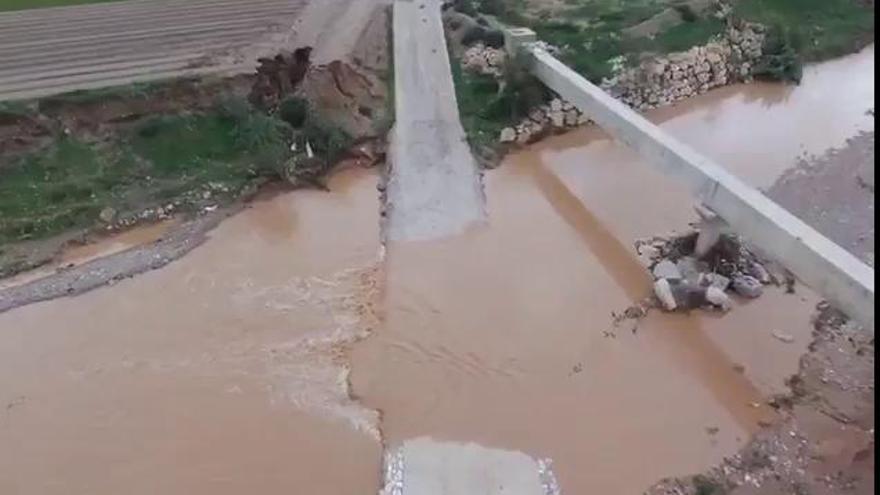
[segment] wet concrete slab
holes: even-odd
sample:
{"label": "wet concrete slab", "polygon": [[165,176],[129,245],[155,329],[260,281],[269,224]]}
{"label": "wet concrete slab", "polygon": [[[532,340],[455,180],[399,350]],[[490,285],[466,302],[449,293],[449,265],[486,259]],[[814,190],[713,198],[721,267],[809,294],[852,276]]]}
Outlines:
{"label": "wet concrete slab", "polygon": [[440,10],[440,2],[436,0],[396,0],[394,4],[394,45],[396,122],[390,138],[387,178],[385,237],[391,241],[433,239],[460,233],[470,225],[485,220],[484,198],[477,166],[460,122]]}
{"label": "wet concrete slab", "polygon": [[493,495],[559,495],[547,482],[552,479],[552,473],[547,472],[545,465],[523,453],[489,448],[472,443],[464,444],[436,441],[429,438],[417,438],[405,442],[391,453],[386,462],[386,486],[380,495],[447,495],[470,494]]}

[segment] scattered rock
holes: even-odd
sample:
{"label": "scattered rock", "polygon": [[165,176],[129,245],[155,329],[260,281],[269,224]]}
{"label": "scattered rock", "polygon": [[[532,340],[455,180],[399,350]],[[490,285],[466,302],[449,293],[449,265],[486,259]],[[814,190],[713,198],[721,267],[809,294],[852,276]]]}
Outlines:
{"label": "scattered rock", "polygon": [[106,207],[100,211],[99,215],[99,219],[103,222],[107,224],[112,224],[117,216],[117,212],[114,208],[110,207]]}
{"label": "scattered rock", "polygon": [[732,306],[732,302],[724,290],[714,286],[709,286],[706,290],[706,300],[713,305],[720,308],[724,311],[730,310]]}
{"label": "scattered rock", "polygon": [[731,282],[729,278],[719,274],[715,273],[705,273],[700,275],[700,284],[717,288],[723,291],[726,291],[730,285]]}
{"label": "scattered rock", "polygon": [[668,260],[662,260],[654,266],[652,271],[655,279],[680,280],[682,279],[682,274],[676,264]]}
{"label": "scattered rock", "polygon": [[677,308],[676,300],[672,292],[671,286],[668,280],[664,279],[660,279],[655,282],[654,287],[654,291],[655,295],[662,305],[665,310],[670,311],[675,311]]}
{"label": "scattered rock", "polygon": [[676,262],[676,266],[680,273],[682,278],[693,284],[699,284],[702,272],[708,267],[700,266],[706,264],[699,262],[696,258],[689,256],[681,258]]}
{"label": "scattered rock", "polygon": [[685,281],[669,281],[671,291],[675,300],[677,309],[682,310],[688,310],[700,308],[711,304],[707,297],[708,289]]}
{"label": "scattered rock", "polygon": [[756,279],[763,284],[767,284],[771,283],[771,278],[770,274],[763,264],[753,260],[748,263],[747,271],[750,276]]}
{"label": "scattered rock", "polygon": [[757,279],[749,275],[740,275],[733,278],[732,285],[734,291],[741,296],[747,298],[752,298],[752,299],[760,297],[763,293],[763,284]]}
{"label": "scattered rock", "polygon": [[510,143],[516,141],[517,137],[517,133],[514,128],[508,127],[509,128],[504,128],[501,132],[499,140],[502,143]]}
{"label": "scattered rock", "polygon": [[796,340],[792,335],[776,330],[771,332],[773,337],[782,342],[787,343],[792,343]]}

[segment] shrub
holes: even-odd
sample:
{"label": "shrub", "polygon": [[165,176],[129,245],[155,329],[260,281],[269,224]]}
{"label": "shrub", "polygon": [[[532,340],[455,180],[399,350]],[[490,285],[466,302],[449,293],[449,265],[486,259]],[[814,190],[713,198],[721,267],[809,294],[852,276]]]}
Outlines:
{"label": "shrub", "polygon": [[774,80],[798,83],[801,81],[803,72],[803,62],[800,55],[798,38],[782,26],[778,25],[770,29],[764,41],[762,58],[756,63],[753,73],[757,77]]}
{"label": "shrub", "polygon": [[301,128],[305,123],[308,112],[308,103],[305,99],[298,97],[287,97],[280,103],[279,110],[279,117],[290,125],[295,128]]}
{"label": "shrub", "polygon": [[473,26],[469,28],[464,34],[461,41],[464,46],[471,46],[477,43],[482,41],[486,38],[487,34],[487,30],[480,26]]}
{"label": "shrub", "polygon": [[679,14],[684,22],[690,23],[698,20],[699,16],[695,12],[691,6],[687,4],[680,4],[673,7]]}

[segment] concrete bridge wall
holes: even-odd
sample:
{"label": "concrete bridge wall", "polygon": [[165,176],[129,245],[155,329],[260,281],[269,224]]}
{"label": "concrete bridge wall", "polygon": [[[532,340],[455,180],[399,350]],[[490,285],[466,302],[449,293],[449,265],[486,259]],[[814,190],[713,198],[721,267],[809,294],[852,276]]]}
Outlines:
{"label": "concrete bridge wall", "polygon": [[667,175],[683,182],[690,188],[695,198],[723,218],[730,226],[768,254],[780,261],[801,280],[873,332],[874,324],[874,271],[848,252],[778,205],[754,188],[746,184],[725,169],[677,140],[582,77],[545,51],[533,45],[534,35],[527,30],[516,29],[508,32],[508,49],[523,51],[531,66],[531,71],[547,86],[575,105],[615,138],[636,150],[651,164]]}

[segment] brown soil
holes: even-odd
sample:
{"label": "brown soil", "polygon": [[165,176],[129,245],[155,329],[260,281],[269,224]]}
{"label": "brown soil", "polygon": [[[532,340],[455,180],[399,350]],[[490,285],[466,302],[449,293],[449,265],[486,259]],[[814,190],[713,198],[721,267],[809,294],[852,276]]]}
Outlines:
{"label": "brown soil", "polygon": [[800,495],[841,493],[874,494],[874,339],[864,330],[846,322],[844,317],[826,305],[820,305],[809,353],[802,358],[799,373],[790,379],[791,394],[773,399],[770,404],[780,411],[780,419],[772,424],[766,423],[745,449],[705,474],[690,478],[665,480],[648,491],[648,495],[689,495],[693,494],[770,495],[789,493]]}

